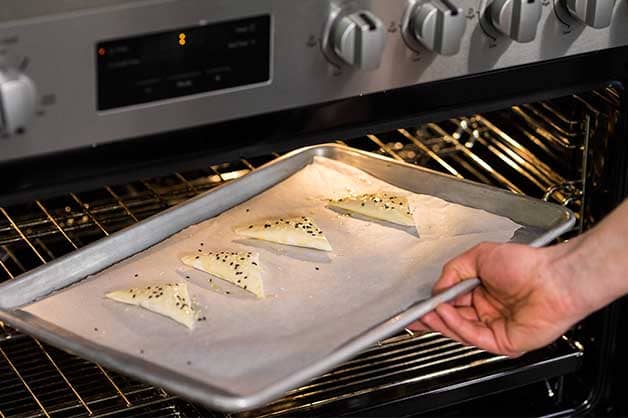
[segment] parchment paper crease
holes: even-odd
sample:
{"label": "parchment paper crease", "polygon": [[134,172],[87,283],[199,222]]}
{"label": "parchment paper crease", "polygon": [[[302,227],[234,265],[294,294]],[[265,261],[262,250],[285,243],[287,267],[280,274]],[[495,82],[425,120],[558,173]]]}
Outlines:
{"label": "parchment paper crease", "polygon": [[[219,216],[188,228],[161,243],[71,287],[25,307],[27,311],[95,342],[183,372],[236,394],[248,395],[327,355],[340,345],[420,299],[427,298],[444,262],[473,245],[486,240],[508,241],[520,226],[506,218],[396,188],[350,166],[318,156],[314,162],[278,185]],[[197,252],[200,247],[203,251],[239,250],[260,252],[267,298],[260,301],[229,284],[209,285],[206,274],[184,267],[178,259],[184,254]],[[117,289],[188,280],[191,293],[207,317],[207,322],[198,322],[193,332],[173,321],[137,307],[120,304],[103,298],[104,293]],[[312,216],[325,233],[334,249],[332,253],[243,240],[233,234],[233,227],[270,217],[291,216]],[[327,199],[354,193],[376,192],[380,190],[391,190],[410,196],[420,237],[412,230],[346,216],[325,207]]]}

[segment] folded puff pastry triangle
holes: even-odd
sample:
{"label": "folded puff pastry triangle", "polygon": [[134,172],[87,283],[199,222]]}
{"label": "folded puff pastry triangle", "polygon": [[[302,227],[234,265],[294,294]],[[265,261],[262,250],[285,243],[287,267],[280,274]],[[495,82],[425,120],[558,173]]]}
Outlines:
{"label": "folded puff pastry triangle", "polygon": [[349,196],[330,201],[329,206],[341,209],[371,218],[406,226],[415,226],[415,224],[408,201],[406,197],[387,192],[379,192],[377,193],[365,194],[354,196]]}
{"label": "folded puff pastry triangle", "polygon": [[153,312],[170,318],[193,330],[199,311],[193,307],[186,282],[170,284],[157,284],[141,288],[133,288],[115,291],[105,294],[106,297],[115,301],[138,306]]}
{"label": "folded puff pastry triangle", "polygon": [[245,237],[288,245],[316,249],[326,251],[332,251],[332,247],[320,228],[315,224],[313,220],[305,216],[299,217],[282,218],[270,219],[260,223],[246,225],[236,228],[236,232]]}
{"label": "folded puff pastry triangle", "polygon": [[184,264],[230,282],[237,286],[254,294],[259,298],[264,298],[263,285],[259,260],[259,254],[251,252],[230,252],[223,251],[219,252],[211,252],[202,254],[185,256],[181,259]]}

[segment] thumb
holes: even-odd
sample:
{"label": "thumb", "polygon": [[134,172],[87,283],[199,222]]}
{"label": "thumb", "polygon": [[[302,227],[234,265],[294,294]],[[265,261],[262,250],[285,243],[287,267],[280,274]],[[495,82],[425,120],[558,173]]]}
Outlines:
{"label": "thumb", "polygon": [[433,286],[432,293],[436,294],[466,279],[474,278],[479,276],[479,271],[478,260],[484,254],[491,251],[499,245],[498,243],[486,242],[475,246],[445,264],[440,277]]}

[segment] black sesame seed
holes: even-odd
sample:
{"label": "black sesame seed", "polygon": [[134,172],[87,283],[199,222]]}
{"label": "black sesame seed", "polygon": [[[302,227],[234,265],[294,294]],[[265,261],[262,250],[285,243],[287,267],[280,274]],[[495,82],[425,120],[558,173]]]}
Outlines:
{"label": "black sesame seed", "polygon": [[252,229],[253,227],[253,225],[251,225],[247,228]]}
{"label": "black sesame seed", "polygon": [[319,270],[319,267],[317,266],[316,265],[315,270]]}
{"label": "black sesame seed", "polygon": [[230,292],[228,291],[224,292],[227,294],[230,294]]}
{"label": "black sesame seed", "polygon": [[132,298],[136,298],[136,296],[137,295],[133,294]]}
{"label": "black sesame seed", "polygon": [[185,278],[188,279],[191,277],[188,275],[186,275]]}
{"label": "black sesame seed", "polygon": [[202,242],[201,241],[200,246],[204,246],[204,243]]}
{"label": "black sesame seed", "polygon": [[198,252],[202,252],[202,249],[198,249]]}
{"label": "black sesame seed", "polygon": [[248,208],[247,207],[246,212],[250,212],[250,209]]}
{"label": "black sesame seed", "polygon": [[245,291],[247,289],[247,285],[244,285],[243,288]]}
{"label": "black sesame seed", "polygon": [[154,296],[150,295],[149,294],[148,299],[150,299]]}
{"label": "black sesame seed", "polygon": [[197,256],[196,255],[195,259],[199,259],[201,257]]}
{"label": "black sesame seed", "polygon": [[258,264],[256,262],[252,262],[251,264],[257,266]]}
{"label": "black sesame seed", "polygon": [[134,277],[138,277],[140,275],[138,274],[134,274]]}
{"label": "black sesame seed", "polygon": [[94,330],[95,331],[97,332],[98,330],[99,329],[95,327]]}

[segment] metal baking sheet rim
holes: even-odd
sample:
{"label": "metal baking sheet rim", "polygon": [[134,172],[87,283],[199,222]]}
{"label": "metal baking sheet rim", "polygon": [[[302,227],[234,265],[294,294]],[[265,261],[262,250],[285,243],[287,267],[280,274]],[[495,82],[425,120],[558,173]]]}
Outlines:
{"label": "metal baking sheet rim", "polygon": [[[252,409],[261,406],[356,355],[361,351],[399,331],[438,305],[472,289],[481,283],[476,279],[466,280],[440,294],[418,302],[342,345],[326,357],[307,366],[258,392],[246,395],[230,393],[209,384],[136,357],[94,343],[19,309],[23,305],[78,281],[153,245],[186,227],[214,216],[253,197],[283,180],[310,162],[316,155],[342,160],[342,155],[385,162],[387,168],[395,166],[408,168],[449,181],[468,185],[511,199],[522,199],[538,206],[537,200],[474,182],[459,179],[424,168],[337,144],[325,144],[295,150],[263,166],[246,176],[215,188],[192,199],[24,274],[0,286],[0,320],[33,337],[114,370],[143,380],[189,399],[223,411],[233,412]],[[575,216],[570,210],[551,203],[542,203],[543,209],[552,210],[562,219],[528,245],[542,247],[572,228],[575,223]],[[159,236],[154,234],[150,239],[134,239],[146,229],[154,231],[155,224],[160,224]],[[119,241],[135,243],[125,251],[120,251]],[[208,214],[207,202],[214,199],[214,211]],[[215,203],[224,195],[228,204]],[[185,222],[181,221],[181,213],[187,213]],[[47,287],[41,286],[44,276]],[[291,162],[297,162],[296,166],[291,167]],[[15,304],[21,299],[26,302]]]}

